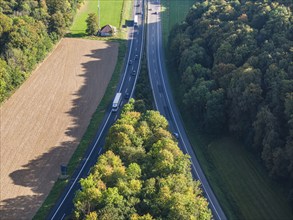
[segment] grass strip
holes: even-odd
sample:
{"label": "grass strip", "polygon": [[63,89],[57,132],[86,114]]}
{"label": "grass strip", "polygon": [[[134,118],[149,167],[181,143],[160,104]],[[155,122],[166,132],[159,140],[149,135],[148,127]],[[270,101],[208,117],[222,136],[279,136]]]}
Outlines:
{"label": "grass strip", "polygon": [[[173,64],[167,62],[170,55],[166,47],[169,33],[174,24],[183,20],[182,15],[183,11],[179,12],[179,6],[176,0],[172,1],[162,0],[163,4],[162,6],[163,38],[167,59],[166,61],[171,85],[174,97],[183,119],[186,132],[207,178],[210,184],[226,214],[228,219],[293,219],[292,213],[282,186],[269,178],[267,173],[260,161],[239,142],[230,137],[220,137],[203,134],[198,128],[195,121],[190,120],[190,113],[185,112],[183,108],[182,97],[180,97],[179,83],[181,80],[179,76],[176,72]],[[183,0],[179,2],[184,4]]]}
{"label": "grass strip", "polygon": [[[103,118],[108,105],[111,103],[115,93],[117,85],[119,81],[127,49],[127,42],[126,38],[127,34],[127,29],[125,28],[119,27],[117,35],[107,38],[95,37],[91,37],[85,36],[85,28],[83,32],[78,32],[78,34],[70,34],[66,36],[77,37],[82,36],[87,39],[102,40],[117,42],[119,43],[119,47],[117,63],[113,74],[108,86],[102,99],[100,103],[92,117],[90,123],[77,148],[70,160],[68,164],[68,172],[69,178],[65,180],[58,179],[55,183],[46,199],[33,218],[34,220],[43,219],[47,216],[52,208],[55,204],[65,188],[70,178],[73,174],[75,170],[80,163],[88,147],[93,140]],[[117,24],[123,25],[123,22],[132,18],[132,9],[133,1],[125,0],[121,0],[122,4],[123,3],[118,16],[121,21]],[[96,2],[96,6],[98,1],[88,1],[91,7],[94,2]],[[83,18],[75,18],[75,22],[79,22]],[[101,6],[103,2],[108,2],[104,0],[101,0]],[[80,16],[84,16],[84,15],[80,12]],[[107,12],[113,15],[113,12]],[[111,8],[113,9],[113,4]]]}
{"label": "grass strip", "polygon": [[115,93],[116,87],[119,81],[125,55],[127,47],[126,40],[119,40],[119,47],[117,63],[113,74],[105,93],[100,103],[92,117],[90,123],[77,148],[70,160],[68,164],[68,172],[69,178],[65,180],[58,179],[44,202],[36,214],[33,219],[35,220],[40,219],[44,219],[49,213],[51,209],[55,204],[65,188],[70,178],[73,174],[75,170],[82,160],[85,152],[93,140],[104,116],[106,110],[108,106],[112,101],[113,97]]}

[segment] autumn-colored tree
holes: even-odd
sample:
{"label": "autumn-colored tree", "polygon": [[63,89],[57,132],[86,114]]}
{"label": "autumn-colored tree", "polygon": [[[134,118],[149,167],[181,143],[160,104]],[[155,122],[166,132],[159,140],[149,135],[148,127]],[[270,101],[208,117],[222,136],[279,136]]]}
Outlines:
{"label": "autumn-colored tree", "polygon": [[192,180],[189,158],[178,147],[171,134],[167,129],[168,125],[166,119],[157,112],[153,111],[147,111],[143,114],[133,111],[134,99],[123,109],[120,119],[111,127],[106,142],[106,153],[100,156],[96,165],[92,168],[91,173],[87,178],[81,180],[81,190],[77,193],[74,201],[75,207],[75,217],[78,219],[131,219],[135,220],[168,219],[211,219],[211,212],[208,208],[208,204],[205,198],[201,194],[199,183]]}

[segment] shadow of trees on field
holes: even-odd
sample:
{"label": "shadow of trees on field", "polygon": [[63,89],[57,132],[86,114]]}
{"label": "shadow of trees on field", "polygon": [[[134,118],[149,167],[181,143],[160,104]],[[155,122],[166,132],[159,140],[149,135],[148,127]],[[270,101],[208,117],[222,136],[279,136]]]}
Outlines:
{"label": "shadow of trees on field", "polygon": [[[78,91],[71,95],[72,99],[72,108],[67,112],[62,113],[69,116],[74,120],[67,128],[65,132],[66,138],[73,141],[65,141],[57,146],[51,146],[50,150],[46,152],[25,164],[22,168],[11,173],[9,175],[15,185],[28,188],[28,191],[32,191],[35,195],[19,196],[1,201],[0,212],[0,220],[6,219],[10,220],[17,219],[31,219],[46,197],[60,174],[60,165],[66,164],[74,152],[89,123],[90,118],[95,111],[99,103],[103,96],[107,86],[113,73],[107,69],[111,68],[114,72],[115,64],[115,60],[110,51],[118,51],[118,47],[116,43],[110,42],[106,42],[106,48],[93,50],[88,54],[83,55],[92,59],[90,61],[80,64],[82,71],[75,77],[82,77],[84,82]],[[50,130],[54,130],[53,126]]]}

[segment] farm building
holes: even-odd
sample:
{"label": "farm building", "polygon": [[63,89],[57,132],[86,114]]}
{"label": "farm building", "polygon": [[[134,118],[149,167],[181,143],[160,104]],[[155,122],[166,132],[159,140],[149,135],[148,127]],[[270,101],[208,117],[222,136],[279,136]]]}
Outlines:
{"label": "farm building", "polygon": [[108,25],[103,26],[99,31],[98,34],[99,36],[106,37],[114,35],[116,31],[116,28],[115,27],[108,24]]}

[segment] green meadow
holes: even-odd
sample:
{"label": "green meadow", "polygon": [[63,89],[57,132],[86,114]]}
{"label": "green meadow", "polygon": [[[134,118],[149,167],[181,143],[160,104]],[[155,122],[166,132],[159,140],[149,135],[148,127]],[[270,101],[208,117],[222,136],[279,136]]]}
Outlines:
{"label": "green meadow", "polygon": [[[284,220],[289,219],[293,219],[292,210],[289,205],[284,189],[277,183],[269,178],[267,173],[263,166],[253,154],[251,153],[239,142],[230,137],[218,137],[203,135],[197,128],[196,123],[190,121],[190,116],[183,111],[180,111],[185,124],[185,127],[195,152],[206,175],[227,216],[228,219],[245,219],[249,220],[262,219],[280,219]],[[193,0],[161,0],[162,4],[163,40],[166,48],[169,33],[174,24],[182,22],[187,14],[189,9],[195,1]],[[180,81],[171,64],[167,60],[167,65],[169,72],[169,76],[173,91],[178,107],[182,106],[181,99],[178,95],[179,94],[178,87]],[[167,58],[169,55],[165,47]]]}
{"label": "green meadow", "polygon": [[[112,25],[120,29],[113,40],[114,41],[119,43],[118,59],[115,68],[115,70],[109,83],[106,91],[100,103],[92,117],[89,125],[76,150],[68,164],[68,175],[71,176],[76,168],[80,163],[87,148],[94,138],[108,106],[112,102],[116,87],[119,81],[124,59],[127,49],[127,42],[125,39],[127,29],[121,30],[121,26],[128,20],[132,18],[133,0],[117,0],[113,1],[105,0],[100,0],[101,20],[101,26],[108,24]],[[98,0],[86,0],[77,12],[68,36],[75,37],[86,37],[86,20],[89,13],[97,13],[98,9]],[[33,220],[45,219],[63,191],[71,178],[63,180],[58,179],[54,185],[46,199],[34,217]],[[101,38],[95,37],[94,39],[108,40],[113,38]]]}
{"label": "green meadow", "polygon": [[[100,0],[100,25],[101,27],[107,24],[109,24],[116,27],[116,28],[120,28],[122,24],[120,24],[124,21],[121,19],[123,16],[123,12],[128,11],[129,11],[129,5],[131,5],[132,1],[116,0]],[[71,28],[70,29],[71,35],[76,36],[85,36],[86,34],[86,20],[88,16],[89,13],[93,13],[98,14],[98,0],[86,0],[82,6],[80,8],[76,14]]]}
{"label": "green meadow", "polygon": [[194,3],[196,1],[192,0],[161,0],[162,7],[161,8],[163,24],[162,30],[163,28],[163,38],[165,43],[166,43],[168,39],[168,35],[173,26],[177,23],[181,23],[185,18],[189,10]]}

